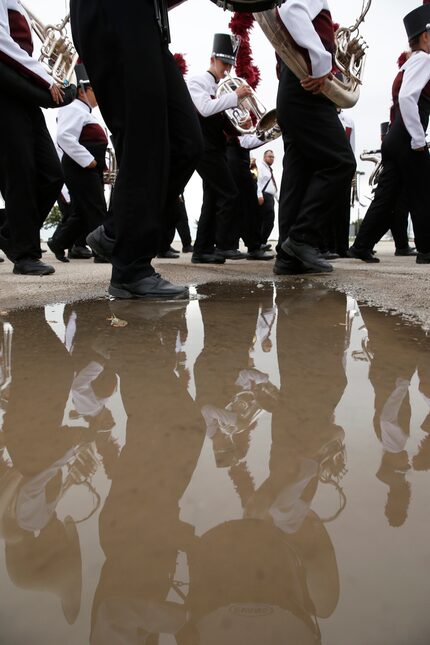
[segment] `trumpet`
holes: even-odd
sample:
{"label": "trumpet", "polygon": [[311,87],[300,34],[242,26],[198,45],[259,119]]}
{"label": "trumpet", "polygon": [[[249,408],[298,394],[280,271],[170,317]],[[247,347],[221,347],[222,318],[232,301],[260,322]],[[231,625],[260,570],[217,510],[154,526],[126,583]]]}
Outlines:
{"label": "trumpet", "polygon": [[[275,109],[268,111],[258,98],[256,93],[252,90],[252,95],[241,100],[237,107],[226,109],[225,113],[228,118],[237,131],[242,134],[255,134],[262,141],[268,141],[273,140],[279,137],[281,133],[278,123]],[[238,88],[248,84],[244,79],[237,77],[233,77],[226,71],[224,80],[220,83],[216,94],[216,98],[235,92]],[[243,127],[244,122],[249,121],[253,116],[257,125],[251,125],[247,128]]]}

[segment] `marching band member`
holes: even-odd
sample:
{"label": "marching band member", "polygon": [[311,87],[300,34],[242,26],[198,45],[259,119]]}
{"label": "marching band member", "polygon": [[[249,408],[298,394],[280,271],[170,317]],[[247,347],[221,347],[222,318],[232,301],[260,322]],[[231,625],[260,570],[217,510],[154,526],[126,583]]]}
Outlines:
{"label": "marching band member", "polygon": [[275,217],[275,200],[278,200],[278,187],[273,172],[272,166],[274,162],[275,158],[274,154],[272,150],[266,150],[262,162],[258,167],[258,184],[257,195],[260,208],[261,222],[261,242],[266,249],[271,247],[266,245],[273,229]]}
{"label": "marching band member", "polygon": [[[60,262],[65,260],[65,249],[72,248],[75,241],[82,232],[85,236],[100,225],[107,216],[107,210],[104,192],[103,174],[108,140],[104,129],[91,111],[98,105],[84,65],[80,64],[75,68],[78,84],[78,96],[72,103],[61,110],[58,117],[57,142],[63,153],[62,162],[65,179],[72,199],[72,214],[47,244]],[[102,257],[96,254],[94,261],[104,261]]]}
{"label": "marching band member", "polygon": [[[54,267],[41,262],[40,229],[56,200],[63,184],[60,164],[40,108],[22,99],[16,98],[0,87],[0,174],[2,178],[2,190],[5,201],[5,222],[0,231],[0,246],[14,265],[13,273],[29,275],[45,275],[54,273]],[[37,61],[32,58],[33,48],[30,21],[19,0],[0,0],[0,62],[18,71],[40,87],[48,89],[55,103],[59,105],[62,101],[62,93],[53,79]]]}
{"label": "marching band member", "polygon": [[[74,41],[88,71],[104,120],[112,134],[119,169],[113,197],[114,226],[96,228],[87,241],[100,255],[112,257],[113,267],[109,294],[118,298],[138,298],[152,296],[168,297],[186,295],[188,289],[173,285],[156,274],[151,262],[158,252],[160,237],[173,204],[193,173],[202,147],[199,123],[183,78],[168,48],[169,36],[166,4],[173,7],[178,1],[151,0],[129,3],[126,8],[115,0],[71,0],[71,22]],[[151,155],[141,155],[144,148],[151,150]],[[138,24],[139,37],[133,37]]]}
{"label": "marching band member", "polygon": [[279,216],[280,238],[274,272],[279,274],[332,271],[332,265],[321,257],[319,250],[325,226],[335,204],[337,195],[350,186],[356,167],[354,156],[343,128],[338,118],[335,104],[319,93],[325,81],[332,73],[335,46],[334,27],[327,0],[290,0],[279,7],[278,14],[285,28],[308,60],[309,75],[300,82],[295,75],[284,63],[280,62],[280,81],[277,106],[278,119],[283,135],[285,150],[283,179],[281,189]]}
{"label": "marching band member", "polygon": [[192,258],[193,263],[211,263],[222,264],[227,259],[233,260],[244,259],[245,255],[233,247],[234,243],[234,235],[232,231],[239,200],[239,193],[226,160],[226,130],[231,131],[232,127],[223,112],[227,109],[237,107],[240,100],[252,94],[251,88],[245,84],[231,93],[216,99],[217,85],[232,68],[235,63],[240,41],[229,34],[215,34],[209,70],[201,75],[191,78],[188,85],[191,96],[200,118],[204,141],[204,153],[197,167],[197,171],[203,180],[203,201]]}
{"label": "marching band member", "polygon": [[350,250],[350,256],[368,262],[380,262],[372,253],[373,247],[390,227],[394,208],[403,188],[406,192],[415,234],[415,240],[418,253],[415,261],[419,264],[430,264],[430,221],[428,217],[428,179],[430,175],[430,159],[425,137],[430,115],[430,24],[430,4],[424,4],[411,12],[403,19],[412,54],[402,66],[394,82],[393,91],[392,125],[382,144],[382,159],[384,167],[376,190],[374,199],[367,212],[355,241]]}

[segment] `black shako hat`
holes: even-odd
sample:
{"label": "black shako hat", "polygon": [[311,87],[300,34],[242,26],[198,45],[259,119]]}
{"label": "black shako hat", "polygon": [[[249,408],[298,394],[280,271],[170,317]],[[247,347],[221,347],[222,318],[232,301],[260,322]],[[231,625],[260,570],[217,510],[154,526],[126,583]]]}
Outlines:
{"label": "black shako hat", "polygon": [[81,63],[80,63],[76,65],[75,70],[76,77],[77,81],[77,85],[82,87],[85,86],[90,86],[91,84],[85,66]]}
{"label": "black shako hat", "polygon": [[430,28],[430,4],[423,4],[406,15],[403,21],[409,41],[415,37],[426,31],[427,28]]}
{"label": "black shako hat", "polygon": [[230,34],[218,34],[220,33],[214,35],[212,55],[228,64],[235,65],[237,53],[240,45],[240,39]]}
{"label": "black shako hat", "polygon": [[387,135],[389,130],[390,124],[389,122],[382,122],[380,125],[380,133],[382,137],[386,136]]}

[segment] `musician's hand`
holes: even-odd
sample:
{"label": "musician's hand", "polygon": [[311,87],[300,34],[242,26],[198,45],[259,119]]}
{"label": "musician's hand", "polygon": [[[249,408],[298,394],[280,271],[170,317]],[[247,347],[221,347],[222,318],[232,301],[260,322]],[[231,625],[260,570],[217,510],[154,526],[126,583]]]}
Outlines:
{"label": "musician's hand", "polygon": [[248,117],[240,122],[241,129],[242,128],[246,130],[249,130],[253,125],[251,117]]}
{"label": "musician's hand", "polygon": [[92,169],[97,167],[97,163],[95,159],[85,168],[90,169]]}
{"label": "musician's hand", "polygon": [[307,91],[311,91],[314,95],[320,93],[322,89],[326,79],[331,80],[333,77],[332,72],[321,77],[315,78],[309,76],[305,78],[301,81],[301,86]]}
{"label": "musician's hand", "polygon": [[264,203],[264,198],[265,197],[262,196],[258,197],[258,202],[261,207]]}
{"label": "musician's hand", "polygon": [[249,85],[243,85],[239,87],[235,90],[239,100],[241,100],[251,96],[253,91]]}
{"label": "musician's hand", "polygon": [[51,96],[54,102],[58,105],[62,104],[64,101],[64,93],[60,87],[55,83],[54,82],[50,89]]}

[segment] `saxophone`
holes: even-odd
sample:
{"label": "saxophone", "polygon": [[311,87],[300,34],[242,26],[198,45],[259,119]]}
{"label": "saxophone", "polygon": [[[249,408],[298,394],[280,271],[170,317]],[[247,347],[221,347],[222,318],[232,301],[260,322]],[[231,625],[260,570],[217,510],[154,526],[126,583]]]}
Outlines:
{"label": "saxophone", "polygon": [[[360,15],[354,24],[348,28],[339,27],[335,34],[336,42],[335,67],[339,70],[339,75],[325,81],[322,93],[339,107],[343,109],[352,107],[358,102],[368,46],[359,34],[359,28],[366,16],[370,8],[372,0],[363,0],[362,10]],[[307,64],[305,59],[288,33],[279,17],[277,10],[272,10],[253,14],[256,20],[280,57],[294,74],[301,80],[309,75]]]}

